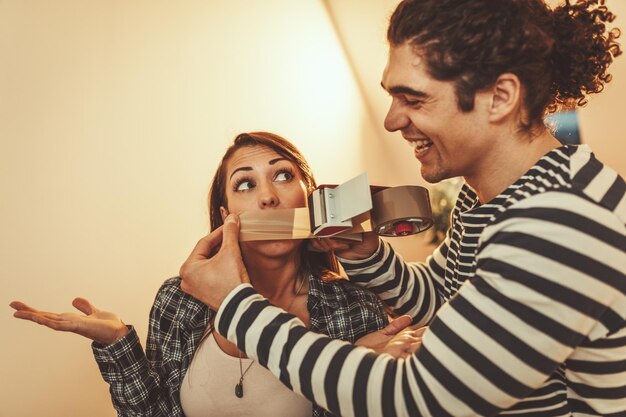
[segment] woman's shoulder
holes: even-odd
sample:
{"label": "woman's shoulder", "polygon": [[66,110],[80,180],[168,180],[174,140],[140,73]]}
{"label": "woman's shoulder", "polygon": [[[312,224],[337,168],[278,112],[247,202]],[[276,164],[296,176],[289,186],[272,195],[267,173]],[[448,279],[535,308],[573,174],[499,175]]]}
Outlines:
{"label": "woman's shoulder", "polygon": [[181,278],[177,276],[165,280],[161,285],[156,295],[153,306],[153,310],[161,311],[169,315],[205,314],[208,309],[206,305],[189,295],[183,292],[180,287],[181,283]]}

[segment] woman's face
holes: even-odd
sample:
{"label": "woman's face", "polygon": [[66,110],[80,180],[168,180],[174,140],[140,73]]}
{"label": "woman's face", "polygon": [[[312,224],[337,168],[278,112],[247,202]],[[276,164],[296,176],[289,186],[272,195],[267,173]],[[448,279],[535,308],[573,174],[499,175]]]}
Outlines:
{"label": "woman's face", "polygon": [[[306,207],[307,190],[300,171],[294,163],[267,147],[260,146],[246,146],[238,149],[227,162],[225,169],[226,173],[225,192],[227,207],[221,209],[222,219],[229,213],[239,214],[244,211]],[[302,242],[295,240],[242,242],[242,247],[253,247],[268,254],[278,255],[286,250],[296,248]]]}

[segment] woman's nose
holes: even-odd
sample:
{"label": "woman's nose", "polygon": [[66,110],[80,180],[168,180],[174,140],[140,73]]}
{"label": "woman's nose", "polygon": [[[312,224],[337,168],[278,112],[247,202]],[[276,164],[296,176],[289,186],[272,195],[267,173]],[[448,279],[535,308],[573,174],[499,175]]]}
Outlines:
{"label": "woman's nose", "polygon": [[261,209],[269,208],[273,208],[279,206],[279,199],[277,194],[272,186],[268,186],[263,188],[259,200],[259,205]]}

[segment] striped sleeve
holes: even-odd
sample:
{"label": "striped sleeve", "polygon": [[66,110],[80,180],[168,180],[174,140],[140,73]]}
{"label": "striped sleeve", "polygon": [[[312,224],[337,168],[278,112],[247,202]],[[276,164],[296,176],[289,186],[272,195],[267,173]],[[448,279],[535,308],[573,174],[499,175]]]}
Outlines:
{"label": "striped sleeve", "polygon": [[[335,414],[349,416],[493,416],[531,394],[558,368],[571,359],[573,369],[566,369],[572,395],[599,415],[620,415],[626,412],[626,388],[624,374],[626,341],[623,335],[626,300],[626,238],[623,226],[612,213],[577,195],[556,192],[525,199],[495,224],[485,229],[475,277],[465,283],[454,297],[440,309],[424,335],[421,349],[407,360],[393,358],[307,331],[298,319],[272,306],[248,285],[242,285],[229,294],[217,315],[218,331],[259,361],[291,388]],[[616,334],[621,336],[602,349],[603,343]],[[576,211],[563,210],[558,207],[575,207]]]}
{"label": "striped sleeve", "polygon": [[[482,234],[484,249],[478,253],[477,278],[463,295],[472,303],[472,297],[484,299],[479,305],[490,307],[480,312],[482,316],[500,319],[509,326],[501,330],[524,342],[515,347],[542,353],[548,360],[565,364],[565,374],[570,392],[569,397],[589,408],[585,411],[607,416],[626,412],[626,238],[626,230],[622,221],[614,212],[597,204],[581,193],[553,191],[534,196],[516,203]],[[544,360],[539,359],[526,362],[542,372],[550,368]],[[461,309],[460,314],[467,317],[471,312]],[[518,357],[529,358],[528,353],[519,352]],[[488,330],[496,328],[481,326],[494,339]]]}
{"label": "striped sleeve", "polygon": [[403,260],[401,255],[395,252],[389,243],[381,240],[378,250],[368,259],[357,261],[339,258],[343,267],[351,281],[366,288],[375,293],[390,307],[397,313],[401,315],[407,314],[413,317],[415,325],[425,326],[432,318],[442,302],[441,289],[443,288],[445,259],[448,247],[448,237],[425,262],[408,263]]}

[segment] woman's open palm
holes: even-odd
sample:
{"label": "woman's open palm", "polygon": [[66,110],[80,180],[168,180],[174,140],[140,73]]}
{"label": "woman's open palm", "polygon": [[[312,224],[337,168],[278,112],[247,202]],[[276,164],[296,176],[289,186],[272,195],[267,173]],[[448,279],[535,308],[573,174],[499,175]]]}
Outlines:
{"label": "woman's open palm", "polygon": [[78,334],[100,343],[105,344],[110,344],[120,339],[128,333],[128,329],[117,315],[113,313],[99,310],[91,304],[88,300],[79,297],[74,299],[72,303],[74,307],[81,311],[84,315],[70,312],[66,313],[55,313],[37,310],[19,301],[11,302],[10,306],[16,310],[14,317],[31,321],[58,331],[64,331]]}

